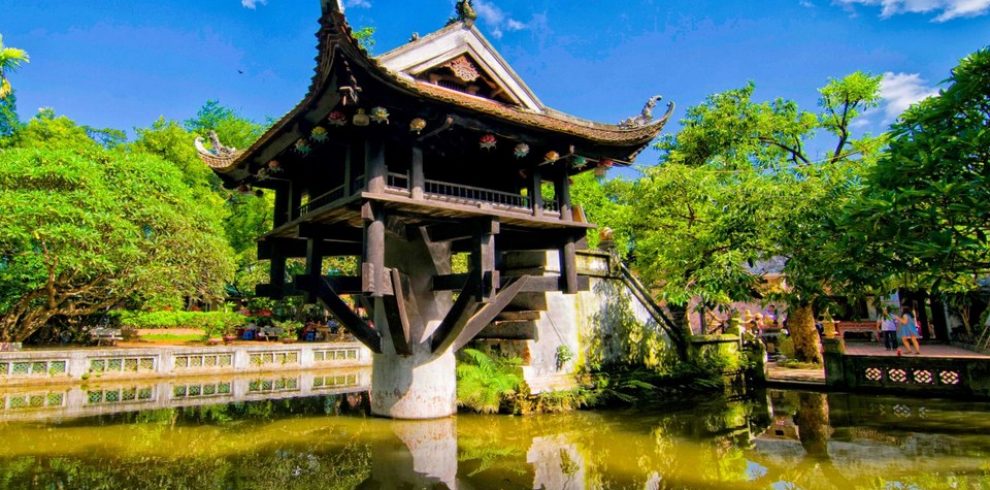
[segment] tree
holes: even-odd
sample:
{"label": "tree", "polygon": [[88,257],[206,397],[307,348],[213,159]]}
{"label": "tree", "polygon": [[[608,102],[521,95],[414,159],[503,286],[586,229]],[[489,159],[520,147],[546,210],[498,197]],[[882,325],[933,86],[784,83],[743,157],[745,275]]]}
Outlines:
{"label": "tree", "polygon": [[253,194],[244,194],[222,189],[217,178],[194,154],[192,141],[195,136],[207,136],[210,131],[215,131],[222,143],[239,148],[247,148],[264,133],[265,127],[239,115],[236,111],[222,105],[216,100],[209,100],[201,107],[194,118],[184,121],[184,127],[189,133],[185,135],[178,134],[178,127],[161,128],[159,138],[165,138],[164,130],[168,131],[169,148],[174,148],[173,152],[183,152],[182,161],[187,161],[191,173],[205,172],[219,195],[223,197],[230,214],[224,223],[228,240],[236,255],[237,270],[233,284],[238,291],[253,292],[255,285],[267,281],[264,264],[256,258],[256,239],[271,229],[273,221],[274,197],[268,192],[259,197]]}
{"label": "tree", "polygon": [[89,139],[85,130],[65,117],[53,117],[50,111],[44,111],[17,134],[14,147],[0,150],[0,341],[22,341],[54,316],[78,316],[98,313],[125,301],[143,302],[151,298],[167,296],[187,297],[209,301],[218,299],[233,272],[230,249],[224,237],[222,226],[223,209],[202,203],[175,166],[149,153],[106,148]]}
{"label": "tree", "polygon": [[0,100],[5,99],[12,94],[13,90],[8,77],[8,73],[15,71],[24,63],[29,63],[30,60],[27,52],[21,49],[10,47],[6,47],[3,42],[3,38],[0,34]]}
{"label": "tree", "polygon": [[[667,295],[675,305],[697,295],[704,302],[724,302],[752,289],[753,277],[742,273],[742,263],[783,258],[788,290],[776,294],[789,303],[789,325],[800,360],[820,362],[820,349],[814,323],[814,305],[842,287],[837,270],[857,266],[834,241],[836,209],[858,191],[860,171],[874,161],[882,145],[882,138],[852,137],[851,124],[861,112],[878,104],[879,78],[857,72],[829,83],[819,91],[820,114],[802,111],[795,102],[781,99],[760,103],[752,101],[754,84],[711,96],[703,104],[689,109],[681,131],[674,137],[667,136],[657,145],[662,153],[661,164],[644,183],[647,187],[637,193],[635,216],[648,222],[637,239],[637,259],[642,268],[669,289]],[[821,131],[835,138],[821,158],[807,149],[822,144]],[[649,220],[667,220],[666,226],[650,225]]]}
{"label": "tree", "polygon": [[[990,199],[990,48],[985,48],[965,58],[954,68],[945,88],[940,93],[909,108],[892,127],[889,150],[867,176],[867,191],[863,198],[850,204],[846,220],[852,239],[857,239],[883,274],[894,276],[897,284],[912,283],[916,288],[954,292],[966,292],[976,289],[978,280],[990,273],[990,210],[986,207]],[[885,279],[881,276],[870,278],[875,282]]]}

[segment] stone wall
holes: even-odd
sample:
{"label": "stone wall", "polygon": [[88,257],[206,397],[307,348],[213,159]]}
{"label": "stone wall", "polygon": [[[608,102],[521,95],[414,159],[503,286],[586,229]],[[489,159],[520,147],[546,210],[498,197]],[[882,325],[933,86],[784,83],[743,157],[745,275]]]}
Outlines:
{"label": "stone wall", "polygon": [[915,394],[927,396],[955,396],[990,399],[990,359],[974,357],[954,358],[874,356],[862,355],[846,355],[844,340],[836,339],[824,339],[826,385],[833,389],[872,393]]}

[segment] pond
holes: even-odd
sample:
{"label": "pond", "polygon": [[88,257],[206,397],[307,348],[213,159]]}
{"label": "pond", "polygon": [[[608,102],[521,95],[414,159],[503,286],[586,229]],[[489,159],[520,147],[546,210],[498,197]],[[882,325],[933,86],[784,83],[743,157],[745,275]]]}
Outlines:
{"label": "pond", "polygon": [[[85,387],[84,397],[67,390],[62,400],[48,400],[60,391],[0,394],[0,488],[472,488],[536,488],[559,489],[600,488],[990,488],[990,403],[769,391],[743,397],[669,401],[645,407],[588,411],[527,417],[463,415],[438,421],[398,422],[365,416],[368,399],[363,386],[344,386],[363,377],[362,373],[279,374],[275,379],[215,379],[125,387]],[[319,383],[321,389],[329,382],[340,383],[319,395],[298,383]],[[79,397],[82,407],[69,407]]]}

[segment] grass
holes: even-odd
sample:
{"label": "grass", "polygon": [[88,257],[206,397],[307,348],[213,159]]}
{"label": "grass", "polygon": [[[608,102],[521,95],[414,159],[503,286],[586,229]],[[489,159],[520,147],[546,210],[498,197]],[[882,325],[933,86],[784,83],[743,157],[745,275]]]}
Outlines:
{"label": "grass", "polygon": [[822,366],[818,364],[807,362],[803,362],[791,359],[780,361],[776,363],[779,367],[791,369],[820,369]]}

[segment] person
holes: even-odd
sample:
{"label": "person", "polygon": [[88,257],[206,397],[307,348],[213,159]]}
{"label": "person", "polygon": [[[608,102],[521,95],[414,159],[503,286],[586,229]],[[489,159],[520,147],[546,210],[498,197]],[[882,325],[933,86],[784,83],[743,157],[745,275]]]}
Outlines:
{"label": "person", "polygon": [[897,326],[897,321],[894,315],[889,310],[889,308],[885,307],[881,309],[881,315],[879,316],[877,322],[886,351],[893,351],[897,349],[897,340],[896,336]]}
{"label": "person", "polygon": [[909,306],[903,306],[902,312],[897,329],[897,337],[904,345],[908,354],[910,354],[912,344],[916,355],[921,355],[920,348],[918,341],[918,334],[916,318],[912,310]]}

